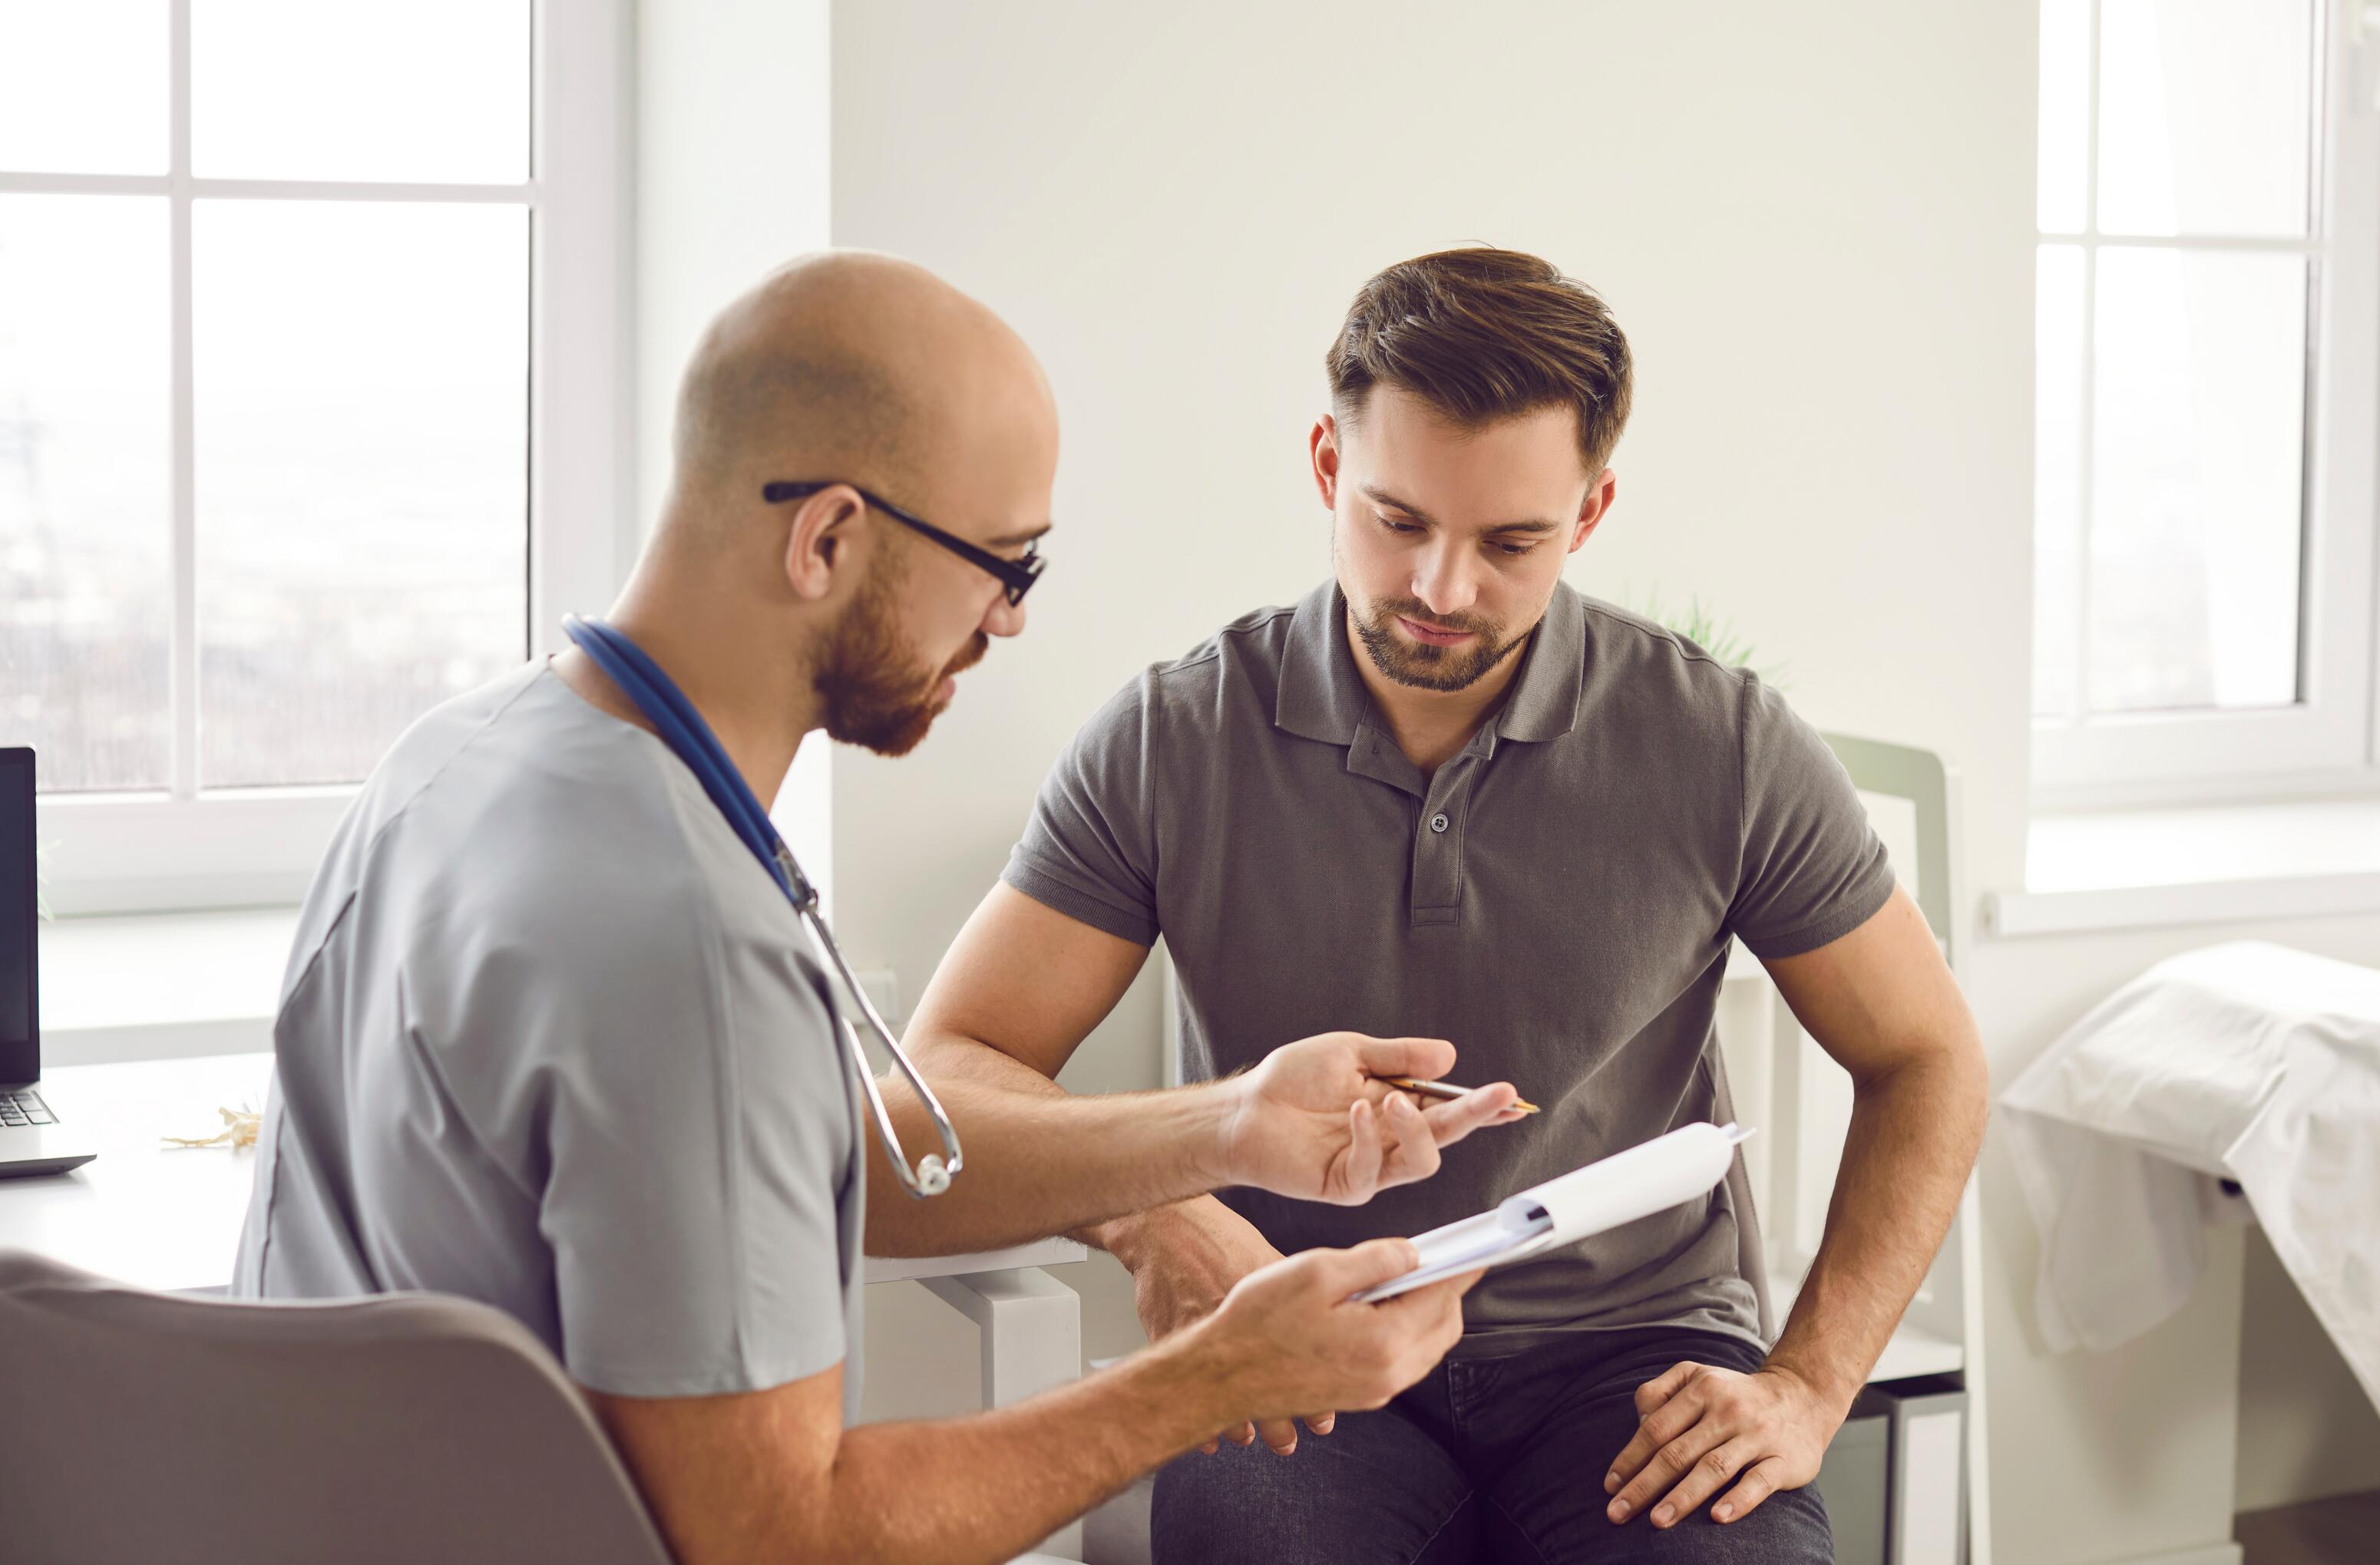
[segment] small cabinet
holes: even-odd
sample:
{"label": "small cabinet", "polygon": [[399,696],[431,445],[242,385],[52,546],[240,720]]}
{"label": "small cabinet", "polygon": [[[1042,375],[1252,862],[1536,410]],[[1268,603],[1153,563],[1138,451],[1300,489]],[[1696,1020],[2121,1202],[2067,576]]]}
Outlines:
{"label": "small cabinet", "polygon": [[1826,1454],[1816,1482],[1828,1508],[1839,1565],[1967,1565],[1965,1471],[1966,1393],[1949,1377],[1872,1385],[1863,1391]]}

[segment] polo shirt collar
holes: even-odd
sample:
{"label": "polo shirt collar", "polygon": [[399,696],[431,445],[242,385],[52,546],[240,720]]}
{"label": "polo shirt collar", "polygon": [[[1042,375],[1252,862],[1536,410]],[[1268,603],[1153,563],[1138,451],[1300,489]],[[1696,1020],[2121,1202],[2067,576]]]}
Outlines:
{"label": "polo shirt collar", "polygon": [[[1293,612],[1280,671],[1275,716],[1277,727],[1309,739],[1353,746],[1371,704],[1357,670],[1346,631],[1346,603],[1334,579],[1321,584],[1300,600]],[[1491,729],[1499,738],[1544,743],[1570,733],[1575,725],[1585,673],[1585,601],[1566,583],[1558,583],[1548,606],[1523,655],[1524,661],[1512,693]]]}
{"label": "polo shirt collar", "polygon": [[1552,597],[1523,655],[1525,660],[1495,725],[1500,738],[1526,742],[1547,742],[1569,734],[1575,727],[1584,683],[1586,639],[1586,601],[1565,582],[1558,582]]}
{"label": "polo shirt collar", "polygon": [[1346,604],[1335,580],[1326,580],[1300,600],[1293,613],[1279,675],[1275,717],[1276,726],[1300,736],[1342,746],[1352,745],[1370,704],[1368,694],[1354,664],[1346,632]]}

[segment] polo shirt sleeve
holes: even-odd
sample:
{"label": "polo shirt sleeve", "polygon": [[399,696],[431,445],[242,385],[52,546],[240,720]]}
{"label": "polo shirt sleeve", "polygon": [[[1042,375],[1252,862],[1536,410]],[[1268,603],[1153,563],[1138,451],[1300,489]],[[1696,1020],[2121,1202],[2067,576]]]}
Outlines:
{"label": "polo shirt sleeve", "polygon": [[1145,675],[1110,699],[1079,731],[1049,773],[1002,879],[1017,891],[1079,922],[1147,947],[1159,937],[1148,681]]}
{"label": "polo shirt sleeve", "polygon": [[1760,958],[1790,956],[1816,949],[1857,928],[1883,906],[1896,884],[1895,872],[1847,772],[1815,729],[1793,712],[1779,694],[1747,671],[1742,676],[1740,714],[1742,798],[1738,880],[1728,915],[1728,927]]}
{"label": "polo shirt sleeve", "polygon": [[837,1219],[847,1183],[854,1180],[852,1084],[811,966],[795,953],[795,928],[759,928],[748,914],[727,917],[697,881],[682,893],[665,882],[619,907],[552,909],[555,930],[539,948],[562,982],[541,984],[549,1037],[523,1041],[522,1057],[549,1062],[522,1096],[542,1118],[545,1164],[537,1220],[550,1251],[564,1365],[580,1384],[613,1394],[653,1397],[720,1394],[764,1389],[818,1374],[846,1358],[844,1253]]}

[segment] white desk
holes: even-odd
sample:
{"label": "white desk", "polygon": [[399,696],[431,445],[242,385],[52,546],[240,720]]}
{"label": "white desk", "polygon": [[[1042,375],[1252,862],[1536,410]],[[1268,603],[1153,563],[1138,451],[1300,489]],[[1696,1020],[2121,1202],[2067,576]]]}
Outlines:
{"label": "white desk", "polygon": [[[0,1249],[23,1249],[152,1292],[221,1290],[229,1281],[252,1178],[254,1153],[223,1147],[174,1149],[163,1136],[205,1137],[223,1128],[218,1108],[262,1107],[272,1056],[248,1053],[69,1067],[45,1073],[40,1089],[61,1118],[95,1134],[101,1151],[96,1160],[68,1173],[0,1179]],[[1082,1261],[1087,1250],[1072,1241],[1052,1239],[995,1252],[924,1259],[868,1258],[868,1283],[917,1280],[981,1328],[985,1405],[1002,1404],[1081,1376],[1080,1297],[1039,1268]],[[1040,1547],[1048,1553],[1079,1559],[1079,1522]]]}

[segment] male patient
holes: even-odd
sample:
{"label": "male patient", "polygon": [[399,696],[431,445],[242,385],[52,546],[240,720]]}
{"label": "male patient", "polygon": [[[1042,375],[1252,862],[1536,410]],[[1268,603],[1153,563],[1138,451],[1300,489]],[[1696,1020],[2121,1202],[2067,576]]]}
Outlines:
{"label": "male patient", "polygon": [[1237,1188],[1087,1229],[1134,1272],[1144,1325],[1160,1339],[1212,1311],[1237,1280],[1286,1252],[1427,1229],[1714,1111],[1716,1000],[1732,940],[1751,947],[1806,1028],[1852,1074],[1857,1100],[1823,1245],[1779,1341],[1763,1341],[1728,1189],[1485,1279],[1465,1301],[1465,1336],[1445,1363],[1384,1409],[1306,1423],[1328,1439],[1300,1442],[1292,1422],[1258,1423],[1161,1471],[1153,1523],[1160,1561],[1831,1559],[1825,1510],[1807,1484],[1944,1236],[1985,1119],[1985,1068],[1971,1015],[1838,763],[1770,686],[1654,624],[1581,596],[1560,576],[1613,504],[1610,456],[1631,406],[1630,349],[1597,297],[1534,256],[1475,248],[1404,261],[1365,285],[1327,357],[1331,405],[1309,434],[1313,482],[1331,516],[1335,575],[1291,608],[1260,609],[1132,682],[1089,721],[1051,771],[1005,876],[973,916],[922,1001],[909,1036],[962,1123],[1043,1114],[1052,1078],[1165,934],[1181,979],[1184,1075],[1221,1076],[1326,1024],[1454,1039],[1470,1073],[1512,1081],[1544,1113],[1450,1153],[1439,1176],[1342,1210]]}

